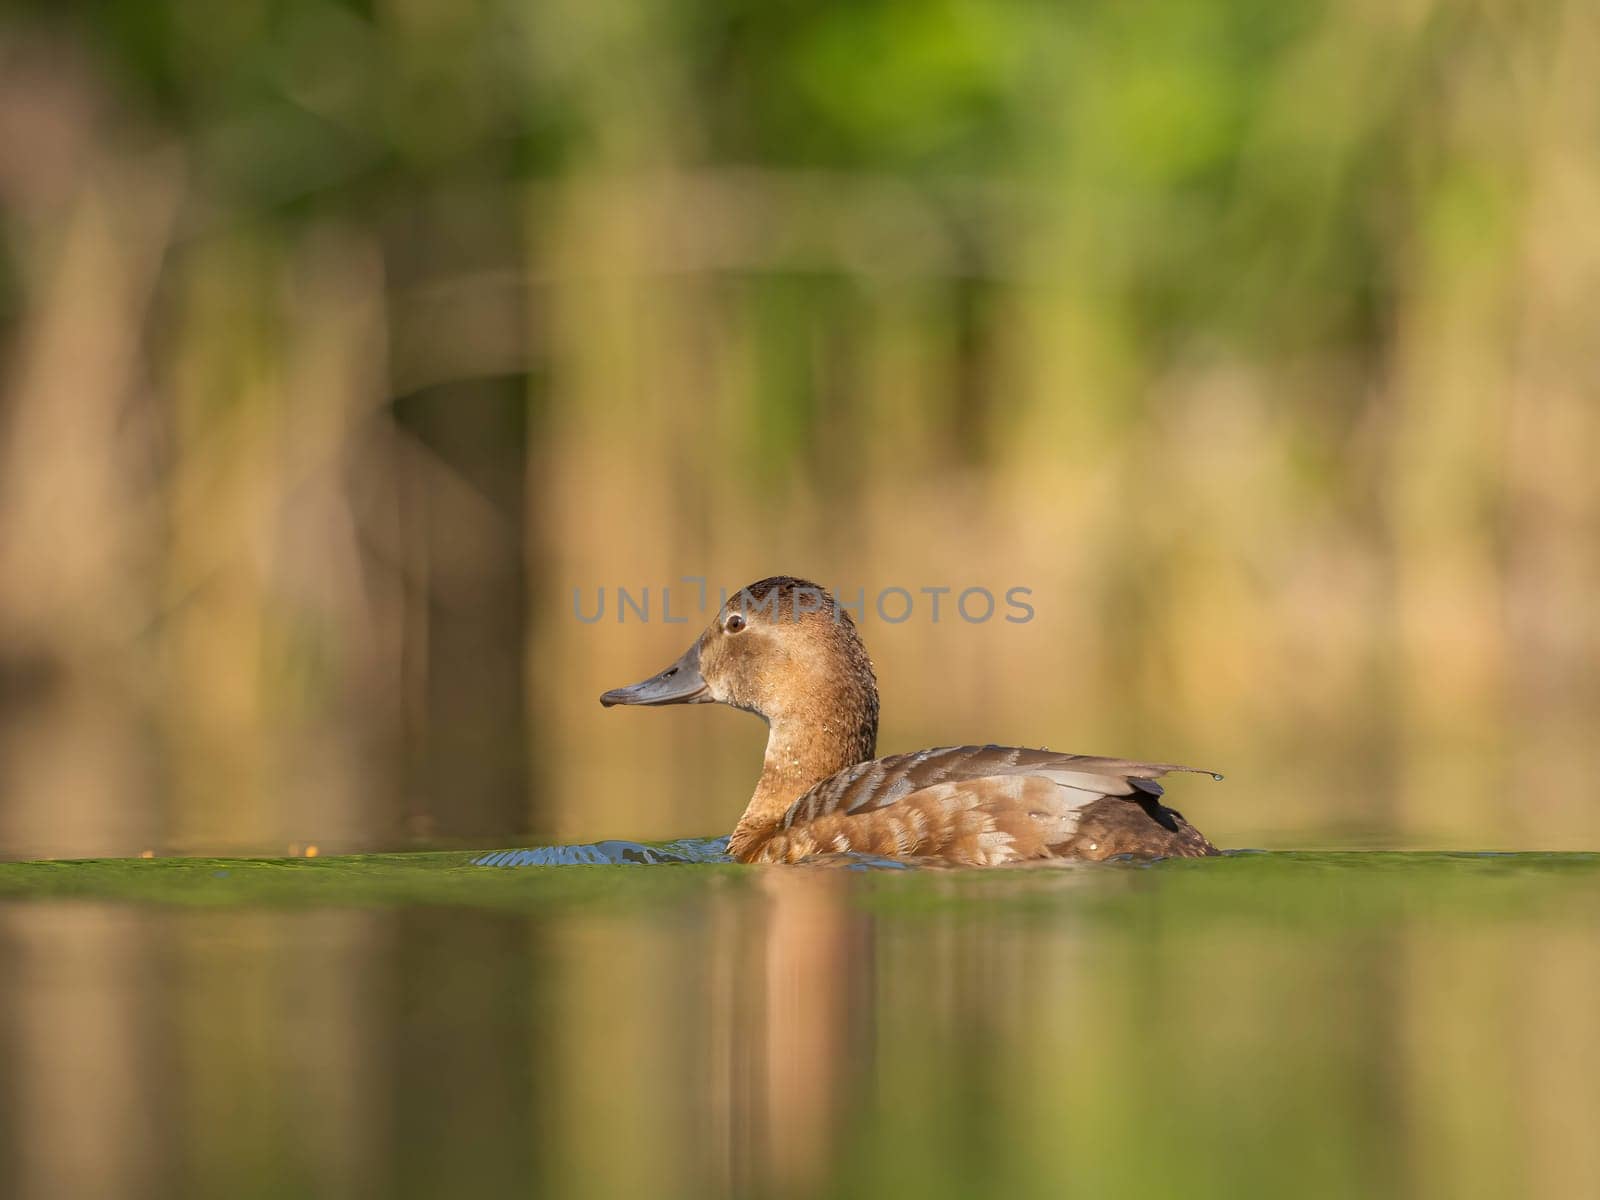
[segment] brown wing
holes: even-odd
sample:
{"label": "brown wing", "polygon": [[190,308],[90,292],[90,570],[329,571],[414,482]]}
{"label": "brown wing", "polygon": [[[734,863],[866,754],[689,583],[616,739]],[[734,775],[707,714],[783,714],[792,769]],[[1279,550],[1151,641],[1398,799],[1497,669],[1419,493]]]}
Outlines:
{"label": "brown wing", "polygon": [[945,747],[869,760],[827,778],[799,798],[786,813],[781,828],[814,821],[821,815],[838,812],[857,813],[889,806],[920,790],[936,785],[999,776],[1040,776],[1085,794],[1085,802],[1097,796],[1143,794],[1158,798],[1164,791],[1156,779],[1169,772],[1180,771],[1213,774],[1200,768],[992,745]]}
{"label": "brown wing", "polygon": [[794,803],[758,855],[766,861],[792,861],[820,852],[851,850],[894,856],[937,856],[964,863],[989,864],[1042,856],[1071,843],[1084,808],[1111,796],[1152,800],[1163,793],[1155,778],[1170,771],[1197,771],[1189,767],[989,745],[932,749],[869,761],[824,780]]}

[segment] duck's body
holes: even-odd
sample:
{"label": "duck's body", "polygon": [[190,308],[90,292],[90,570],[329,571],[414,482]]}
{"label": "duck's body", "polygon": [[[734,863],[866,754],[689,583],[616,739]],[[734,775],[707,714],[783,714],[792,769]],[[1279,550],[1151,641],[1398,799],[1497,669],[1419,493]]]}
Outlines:
{"label": "duck's body", "polygon": [[729,851],[742,861],[793,862],[820,854],[851,851],[890,857],[937,858],[964,865],[986,866],[1040,858],[1102,859],[1118,855],[1199,856],[1217,853],[1213,846],[1175,811],[1159,804],[1162,789],[1153,776],[1181,767],[989,745],[942,748],[869,760],[827,778],[795,801],[778,821],[741,821]]}
{"label": "duck's body", "polygon": [[1218,852],[1183,816],[1161,804],[1160,775],[1194,768],[990,745],[941,748],[875,759],[878,699],[870,661],[847,613],[819,586],[792,577],[774,577],[743,588],[677,664],[639,684],[605,693],[603,705],[724,702],[763,715],[771,728],[761,779],[730,840],[729,854],[746,862],[792,862],[829,853],[854,852],[985,866],[1036,859],[1102,859],[1118,855],[1198,857]]}

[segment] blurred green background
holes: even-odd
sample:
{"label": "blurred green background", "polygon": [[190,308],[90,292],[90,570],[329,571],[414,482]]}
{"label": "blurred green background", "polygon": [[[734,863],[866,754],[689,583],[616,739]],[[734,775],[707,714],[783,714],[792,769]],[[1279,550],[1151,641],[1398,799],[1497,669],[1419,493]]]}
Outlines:
{"label": "blurred green background", "polygon": [[[0,7],[0,857],[305,853],[293,863],[0,864],[0,1192],[10,1197],[652,1195],[1570,1197],[1600,1195],[1597,858],[1281,855],[988,874],[658,868],[473,869],[465,856],[329,861],[339,851],[703,835],[730,830],[760,764],[760,725],[722,708],[601,713],[597,694],[665,667],[696,632],[662,620],[661,599],[796,572],[843,590],[1029,587],[1035,620],[863,622],[884,693],[883,752],[983,740],[1194,763],[1229,777],[1178,781],[1172,800],[1223,847],[1592,849],[1600,844],[1600,483],[1600,100],[1600,7],[1591,0],[894,0],[386,0],[127,0]],[[617,587],[652,592],[652,621],[615,620]]]}
{"label": "blurred green background", "polygon": [[601,713],[594,697],[670,662],[694,628],[573,618],[572,595],[707,576],[715,589],[786,571],[844,588],[1031,587],[1033,623],[865,622],[884,691],[883,751],[988,740],[1197,763],[1229,774],[1176,800],[1220,845],[1576,848],[1596,845],[1600,526],[1597,306],[1600,302],[1600,12],[1589,0],[1143,3],[505,0],[134,0],[68,5],[10,1],[0,18],[0,856],[323,850],[726,832],[757,771],[761,731],[734,712]]}

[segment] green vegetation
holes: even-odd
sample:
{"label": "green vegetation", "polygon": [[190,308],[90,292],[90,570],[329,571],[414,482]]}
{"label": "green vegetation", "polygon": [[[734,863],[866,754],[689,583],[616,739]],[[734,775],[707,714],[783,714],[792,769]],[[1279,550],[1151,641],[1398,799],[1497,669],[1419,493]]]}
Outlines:
{"label": "green vegetation", "polygon": [[197,858],[80,860],[0,864],[0,897],[41,900],[94,899],[200,906],[265,905],[275,907],[442,905],[557,912],[575,908],[645,905],[713,887],[707,880],[739,873],[737,868],[708,866],[685,870],[574,867],[501,869],[471,866],[472,853],[449,852],[284,859]]}
{"label": "green vegetation", "polygon": [[[845,871],[851,896],[870,911],[898,916],[927,912],[986,919],[1002,913],[1047,916],[1067,911],[1100,919],[1263,922],[1343,926],[1410,915],[1480,919],[1538,914],[1589,920],[1600,900],[1600,854],[1245,853],[1221,859],[1025,867],[994,871],[861,869]],[[278,859],[126,859],[0,863],[0,899],[37,900],[90,899],[207,907],[444,906],[504,910],[556,916],[571,912],[628,912],[703,897],[724,888],[756,888],[760,871],[732,864],[679,864],[648,866],[482,867],[471,864],[478,851]],[[832,862],[801,870],[801,877],[836,876],[846,864]]]}

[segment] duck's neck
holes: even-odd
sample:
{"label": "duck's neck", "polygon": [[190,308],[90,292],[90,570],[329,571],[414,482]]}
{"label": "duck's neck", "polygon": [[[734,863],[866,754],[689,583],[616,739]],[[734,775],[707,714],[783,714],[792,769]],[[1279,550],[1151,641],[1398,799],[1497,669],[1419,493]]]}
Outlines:
{"label": "duck's neck", "polygon": [[769,719],[770,730],[760,780],[734,832],[730,851],[740,857],[740,850],[767,839],[796,800],[820,782],[875,755],[878,708],[875,690],[862,689],[829,698],[829,703],[804,712]]}

